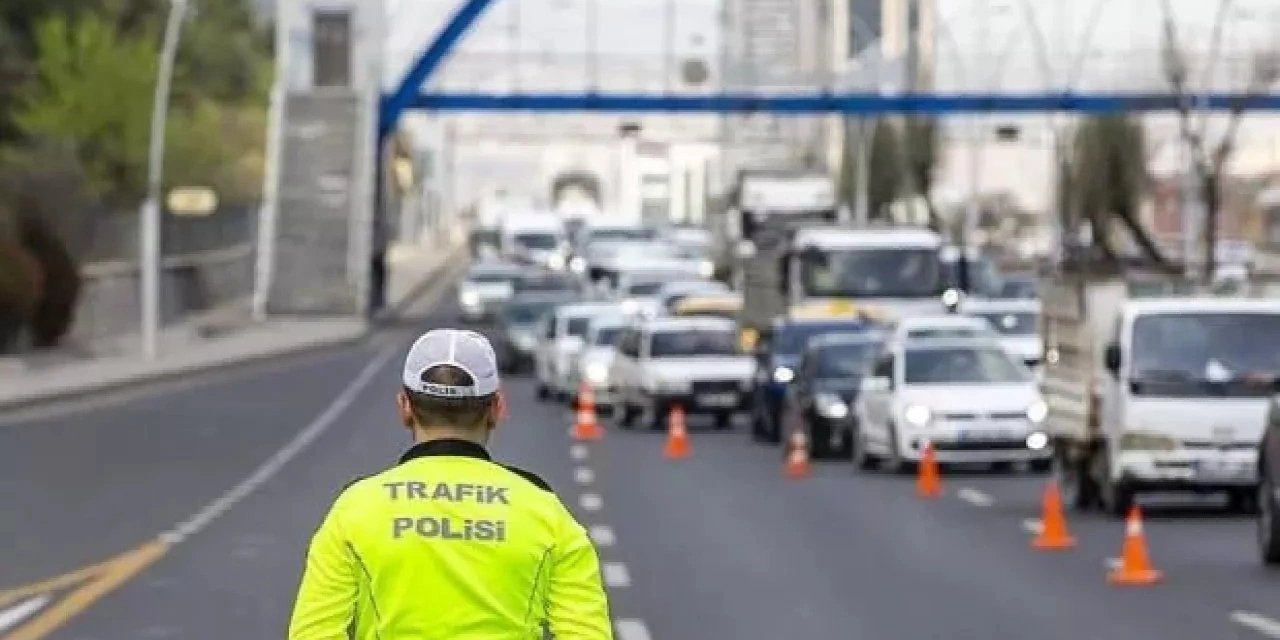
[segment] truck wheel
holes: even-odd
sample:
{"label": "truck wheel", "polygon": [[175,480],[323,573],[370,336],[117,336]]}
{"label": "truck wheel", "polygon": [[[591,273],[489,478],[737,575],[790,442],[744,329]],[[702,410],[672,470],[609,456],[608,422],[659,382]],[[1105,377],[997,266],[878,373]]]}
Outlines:
{"label": "truck wheel", "polygon": [[1097,501],[1097,487],[1092,477],[1088,472],[1089,466],[1088,458],[1081,460],[1070,460],[1064,451],[1054,454],[1052,461],[1052,472],[1061,492],[1063,503],[1076,510],[1084,511],[1093,507]]}
{"label": "truck wheel", "polygon": [[667,425],[667,412],[664,407],[655,402],[651,401],[647,406],[643,412],[643,420],[652,431],[662,431]]}
{"label": "truck wheel", "polygon": [[714,429],[722,431],[732,429],[734,413],[732,412],[717,412],[714,417]]}
{"label": "truck wheel", "polygon": [[1124,517],[1133,505],[1135,493],[1124,480],[1112,480],[1110,476],[1109,451],[1104,450],[1101,455],[1095,456],[1094,476],[1098,481],[1100,501],[1105,512],[1115,517]]}
{"label": "truck wheel", "polygon": [[1257,517],[1257,530],[1259,549],[1264,563],[1271,565],[1280,565],[1280,521],[1276,520],[1280,512],[1280,508],[1275,493],[1275,484],[1264,470],[1258,492],[1259,513]]}
{"label": "truck wheel", "polygon": [[621,400],[615,406],[614,415],[620,428],[625,429],[630,429],[634,424],[636,416],[636,409],[630,404]]}
{"label": "truck wheel", "polygon": [[536,395],[538,400],[542,401],[546,401],[550,395],[550,391],[548,387],[544,384],[538,383],[536,387]]}
{"label": "truck wheel", "polygon": [[1239,489],[1233,490],[1228,493],[1228,510],[1236,513],[1249,514],[1253,514],[1257,512],[1259,508],[1259,504],[1258,500],[1259,492],[1251,488],[1249,489]]}

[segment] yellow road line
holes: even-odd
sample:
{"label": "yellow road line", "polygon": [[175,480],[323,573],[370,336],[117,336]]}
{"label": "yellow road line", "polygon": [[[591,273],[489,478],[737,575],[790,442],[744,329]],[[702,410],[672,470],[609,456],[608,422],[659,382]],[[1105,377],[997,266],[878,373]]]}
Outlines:
{"label": "yellow road line", "polygon": [[103,562],[49,580],[0,593],[0,604],[28,596],[69,587],[77,582],[84,582],[29,622],[4,636],[0,640],[39,640],[66,624],[71,619],[114,590],[165,555],[169,549],[169,544],[156,540]]}

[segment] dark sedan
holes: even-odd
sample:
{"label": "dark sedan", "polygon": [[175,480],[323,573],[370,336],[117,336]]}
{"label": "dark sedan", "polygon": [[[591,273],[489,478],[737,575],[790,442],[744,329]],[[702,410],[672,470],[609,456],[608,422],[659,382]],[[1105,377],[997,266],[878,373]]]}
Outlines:
{"label": "dark sedan", "polygon": [[542,337],[538,335],[541,320],[558,306],[579,301],[581,297],[574,291],[543,291],[518,294],[508,301],[500,315],[495,349],[502,372],[515,373],[531,369],[536,349]]}
{"label": "dark sedan", "polygon": [[861,318],[831,319],[797,319],[790,318],[778,320],[769,332],[764,335],[757,350],[759,364],[752,392],[752,434],[755,439],[768,442],[779,442],[781,438],[781,413],[788,386],[794,379],[801,355],[810,339],[824,334],[865,330],[873,326]]}
{"label": "dark sedan", "polygon": [[829,334],[812,339],[801,357],[795,377],[786,394],[783,413],[787,429],[800,429],[805,433],[811,457],[824,458],[848,455],[849,451],[852,409],[863,374],[884,337],[883,333],[876,331],[863,331],[855,333]]}

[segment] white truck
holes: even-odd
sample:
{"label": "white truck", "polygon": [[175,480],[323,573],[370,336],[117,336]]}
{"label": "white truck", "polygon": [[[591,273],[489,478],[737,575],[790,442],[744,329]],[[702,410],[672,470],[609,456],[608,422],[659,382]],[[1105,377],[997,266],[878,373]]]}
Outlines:
{"label": "white truck", "polygon": [[1098,506],[1113,514],[1123,514],[1140,492],[1188,491],[1198,493],[1225,492],[1234,508],[1249,510],[1256,500],[1258,446],[1280,368],[1280,300],[1270,298],[1182,296],[1148,288],[1144,298],[1141,287],[1116,274],[1071,273],[1050,278],[1043,289],[1042,330],[1045,356],[1041,391],[1049,410],[1046,426],[1054,445],[1054,465],[1066,502],[1081,510]]}
{"label": "white truck", "polygon": [[564,270],[567,266],[568,246],[564,222],[560,217],[552,213],[536,211],[524,211],[517,213],[508,214],[502,221],[500,244],[503,256],[514,262],[555,270]]}

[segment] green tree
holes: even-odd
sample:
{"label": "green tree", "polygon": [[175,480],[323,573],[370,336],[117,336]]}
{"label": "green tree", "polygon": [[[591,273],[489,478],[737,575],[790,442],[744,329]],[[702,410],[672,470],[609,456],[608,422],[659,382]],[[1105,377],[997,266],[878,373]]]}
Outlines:
{"label": "green tree", "polygon": [[1169,267],[1168,261],[1138,220],[1139,203],[1147,180],[1144,134],[1140,124],[1126,115],[1109,115],[1087,118],[1078,128],[1074,137],[1067,190],[1074,220],[1088,220],[1093,230],[1093,241],[1107,259],[1114,261],[1117,254],[1112,234],[1117,225],[1125,229],[1146,258],[1162,267]]}
{"label": "green tree", "polygon": [[94,192],[109,203],[132,204],[140,199],[143,188],[152,94],[156,73],[156,45],[153,38],[121,35],[110,21],[91,13],[74,18],[52,16],[37,28],[38,57],[36,81],[16,113],[16,120],[27,136],[69,141],[76,147]]}
{"label": "green tree", "polygon": [[885,210],[901,195],[903,187],[902,160],[899,135],[893,123],[888,119],[880,119],[874,124],[870,143],[868,169],[868,206],[870,215],[874,217],[884,215]]}

